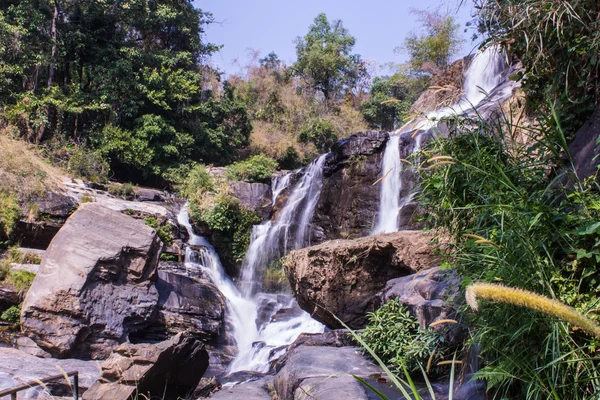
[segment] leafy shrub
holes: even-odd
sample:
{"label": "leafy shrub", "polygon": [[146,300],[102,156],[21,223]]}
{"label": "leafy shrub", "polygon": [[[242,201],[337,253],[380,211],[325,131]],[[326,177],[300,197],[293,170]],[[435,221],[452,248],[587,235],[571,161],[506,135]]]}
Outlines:
{"label": "leafy shrub", "polygon": [[95,182],[106,182],[108,178],[108,174],[110,169],[108,162],[103,158],[101,153],[96,151],[91,151],[82,147],[77,149],[71,154],[67,167],[68,172],[76,177],[86,179]]}
{"label": "leafy shrub", "polygon": [[196,164],[191,170],[178,188],[181,195],[186,199],[191,200],[199,197],[202,193],[214,190],[214,183],[212,178],[206,170],[205,166],[201,164]]}
{"label": "leafy shrub", "polygon": [[21,307],[20,305],[18,306],[12,306],[6,310],[0,315],[0,319],[14,324],[18,324],[20,321],[20,317]]}
{"label": "leafy shrub", "polygon": [[369,323],[365,329],[359,336],[384,362],[397,370],[402,371],[403,365],[410,371],[420,371],[419,363],[424,367],[432,353],[440,354],[440,349],[444,349],[444,341],[442,335],[430,329],[422,329],[416,320],[408,311],[405,306],[400,304],[396,298],[381,307],[373,313],[368,313]]}
{"label": "leafy shrub", "polygon": [[248,158],[247,160],[234,163],[227,167],[226,171],[228,179],[238,181],[251,182],[259,182],[268,183],[270,180],[272,175],[277,169],[278,164],[277,161],[262,154]]}
{"label": "leafy shrub", "polygon": [[234,264],[243,260],[249,244],[253,225],[258,223],[262,220],[252,211],[248,210],[241,205],[237,199],[227,194],[221,193],[208,200],[201,203],[195,202],[190,204],[190,216],[193,221],[200,224],[204,224],[211,230],[213,235],[218,234],[218,236],[213,237],[211,241],[224,263]]}
{"label": "leafy shrub", "polygon": [[114,196],[127,198],[133,196],[135,193],[133,185],[130,183],[125,183],[123,184],[113,184],[108,187],[108,192],[112,195]]}
{"label": "leafy shrub", "polygon": [[13,270],[8,273],[7,277],[7,281],[14,286],[18,290],[25,290],[29,288],[33,282],[34,278],[35,278],[36,274],[28,271],[20,270]]}
{"label": "leafy shrub", "polygon": [[[423,189],[420,199],[427,212],[427,218],[450,237],[446,255],[468,284],[473,281],[500,282],[507,286],[524,289],[560,301],[577,309],[588,317],[597,320],[600,294],[600,273],[597,268],[600,257],[598,245],[600,238],[600,204],[597,185],[587,187],[579,181],[567,186],[568,178],[558,169],[548,172],[549,166],[563,165],[561,158],[567,153],[565,137],[554,120],[541,120],[539,127],[525,127],[507,117],[494,121],[456,121],[448,138],[441,138],[428,145],[420,158],[438,157],[421,170]],[[600,378],[597,354],[598,341],[575,330],[566,322],[507,304],[483,302],[477,314],[472,316],[473,342],[481,344],[484,367],[478,375],[487,379],[490,394],[498,398],[597,398],[600,393]],[[517,130],[522,138],[513,142]],[[549,175],[557,177],[551,182]]]}
{"label": "leafy shrub", "polygon": [[329,121],[325,119],[316,119],[301,129],[299,135],[299,140],[304,143],[313,143],[319,152],[327,152],[336,141],[337,143],[338,137],[334,125]]}
{"label": "leafy shrub", "polygon": [[0,238],[4,237],[8,238],[14,229],[21,213],[18,201],[14,195],[8,192],[0,191]]}
{"label": "leafy shrub", "polygon": [[282,169],[291,170],[298,168],[302,165],[301,159],[296,149],[292,146],[288,146],[282,156],[279,160],[279,164]]}
{"label": "leafy shrub", "polygon": [[146,224],[156,230],[157,234],[166,246],[171,246],[173,242],[173,237],[172,232],[171,225],[167,223],[160,225],[158,220],[154,217],[148,217],[144,219]]}

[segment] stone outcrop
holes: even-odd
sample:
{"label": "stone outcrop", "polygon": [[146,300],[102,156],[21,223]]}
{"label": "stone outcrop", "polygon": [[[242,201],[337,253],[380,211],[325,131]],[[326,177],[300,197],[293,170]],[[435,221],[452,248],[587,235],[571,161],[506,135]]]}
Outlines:
{"label": "stone outcrop", "polygon": [[238,181],[229,183],[229,187],[233,196],[240,200],[240,204],[246,208],[255,212],[262,219],[267,219],[270,217],[272,210],[272,197],[271,186],[263,183],[257,183],[237,182]]}
{"label": "stone outcrop", "polygon": [[[71,359],[60,360],[48,358],[39,358],[11,348],[0,348],[0,390],[11,388],[36,379],[59,375],[65,372],[78,371],[80,394],[86,391],[101,375],[96,361],[86,361]],[[62,377],[46,385],[46,389],[40,386],[18,393],[18,400],[35,399],[48,399],[47,395],[60,396],[73,399],[72,390],[69,383]]]}
{"label": "stone outcrop", "polygon": [[22,330],[42,348],[55,357],[63,358],[70,357],[100,359],[107,357],[112,347],[126,340],[130,334],[144,328],[155,309],[159,294],[154,285],[157,263],[162,244],[155,231],[143,222],[93,203],[85,203],[68,220],[49,246],[39,271],[25,299],[22,310]]}
{"label": "stone outcrop", "polygon": [[127,400],[144,396],[148,398],[160,398],[166,400],[174,400],[183,398],[194,390],[208,367],[208,354],[202,343],[189,334],[181,333],[166,341],[155,344],[132,344],[128,343],[118,346],[102,366],[102,375],[83,396],[83,400]]}
{"label": "stone outcrop", "polygon": [[600,136],[600,107],[598,107],[588,121],[577,132],[573,141],[569,147],[569,152],[573,160],[573,165],[576,173],[579,180],[583,181],[589,177],[597,173],[600,162],[600,147],[596,144]]}
{"label": "stone outcrop", "polygon": [[[438,267],[388,281],[384,289],[373,300],[372,311],[393,299],[397,299],[400,303],[405,305],[411,314],[415,316],[422,328],[426,328],[435,321],[447,319],[457,319],[456,306],[460,292],[461,279],[452,270],[444,271]],[[462,329],[459,324],[445,324],[436,326],[432,329],[439,330],[445,334],[447,342],[451,344],[458,344],[462,338]]]}
{"label": "stone outcrop", "polygon": [[13,236],[24,246],[39,249],[46,249],[52,239],[60,229],[70,215],[77,207],[77,202],[69,196],[58,193],[49,192],[47,196],[34,198],[30,199],[27,203],[23,204],[21,212],[23,216],[18,222]]}
{"label": "stone outcrop", "polygon": [[341,327],[334,315],[353,329],[364,327],[366,320],[366,315],[373,297],[382,290],[390,279],[396,278],[439,265],[439,259],[434,253],[434,249],[429,243],[433,235],[420,231],[404,231],[395,233],[380,235],[353,240],[338,240],[326,242],[319,245],[291,252],[286,259],[285,268],[292,288],[300,306],[319,321],[333,328]]}
{"label": "stone outcrop", "polygon": [[386,143],[388,139],[388,134],[376,131],[366,131],[358,133],[338,142],[333,146],[331,155],[326,160],[323,173],[323,185],[320,198],[317,204],[312,222],[312,242],[317,243],[327,240],[343,238],[367,236],[373,227],[373,222],[379,209],[379,191],[378,186],[372,186],[381,176],[381,163]]}

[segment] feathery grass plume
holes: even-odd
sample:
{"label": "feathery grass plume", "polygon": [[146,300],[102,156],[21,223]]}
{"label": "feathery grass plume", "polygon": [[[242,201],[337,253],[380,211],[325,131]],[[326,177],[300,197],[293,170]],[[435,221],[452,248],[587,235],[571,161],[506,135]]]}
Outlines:
{"label": "feathery grass plume", "polygon": [[478,282],[468,286],[466,292],[466,299],[468,304],[474,311],[478,310],[477,298],[481,298],[511,304],[535,310],[560,319],[579,327],[590,335],[600,338],[600,326],[596,323],[582,314],[577,310],[558,301],[532,292],[516,288],[505,287],[504,285]]}

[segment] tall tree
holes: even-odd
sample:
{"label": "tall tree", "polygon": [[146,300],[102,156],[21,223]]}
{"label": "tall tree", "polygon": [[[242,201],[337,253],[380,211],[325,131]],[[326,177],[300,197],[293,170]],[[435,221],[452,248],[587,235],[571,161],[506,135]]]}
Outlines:
{"label": "tall tree", "polygon": [[356,41],[344,27],[341,20],[335,20],[330,23],[325,14],[321,13],[315,19],[313,24],[309,27],[309,31],[303,38],[299,37],[296,40],[297,61],[293,67],[297,75],[303,78],[313,88],[322,92],[327,102],[353,88],[358,80],[367,73],[365,66],[361,59],[360,55],[351,53]]}

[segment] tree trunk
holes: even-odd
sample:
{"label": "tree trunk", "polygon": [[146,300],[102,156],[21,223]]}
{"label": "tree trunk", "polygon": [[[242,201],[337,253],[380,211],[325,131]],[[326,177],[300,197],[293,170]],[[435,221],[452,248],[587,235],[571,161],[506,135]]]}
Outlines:
{"label": "tree trunk", "polygon": [[[58,1],[55,0],[54,2],[52,23],[51,26],[51,35],[52,43],[50,64],[49,69],[48,82],[47,86],[50,90],[54,82],[55,68],[56,59],[57,43],[57,31],[58,7]],[[45,123],[40,126],[36,139],[36,143],[38,143],[42,140],[46,130],[46,125]],[[46,118],[48,121],[50,113],[48,107],[45,110]]]}

